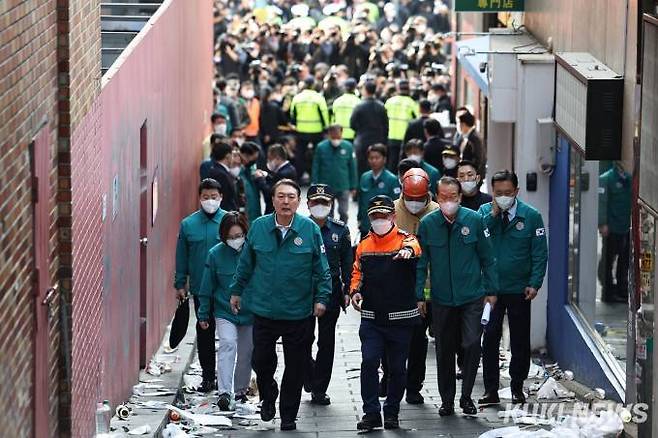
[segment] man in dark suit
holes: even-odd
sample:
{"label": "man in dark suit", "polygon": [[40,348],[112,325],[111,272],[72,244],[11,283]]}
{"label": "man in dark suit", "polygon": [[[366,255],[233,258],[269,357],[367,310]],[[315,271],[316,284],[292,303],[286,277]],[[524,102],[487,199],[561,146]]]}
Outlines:
{"label": "man in dark suit", "polygon": [[221,184],[223,191],[222,201],[220,207],[226,211],[238,211],[238,199],[236,182],[240,171],[240,166],[232,166],[232,154],[233,148],[226,140],[217,139],[211,146],[211,157],[212,165],[208,171],[208,177],[217,181]]}
{"label": "man in dark suit", "polygon": [[486,157],[482,142],[476,132],[475,125],[475,117],[470,113],[464,113],[459,116],[458,123],[458,128],[462,135],[461,143],[458,145],[460,149],[461,159],[467,161],[474,163],[481,178],[485,178],[486,167]]}
{"label": "man in dark suit", "polygon": [[[425,134],[424,123],[429,117],[432,111],[432,103],[428,100],[424,99],[419,102],[419,107],[420,117],[413,120],[409,123],[407,130],[405,134],[404,142],[405,146],[410,140],[415,139],[421,140],[424,143],[427,139]],[[439,130],[439,138],[444,138],[444,131],[439,123],[440,132]]]}
{"label": "man in dark suit", "polygon": [[438,169],[443,169],[442,154],[443,150],[448,146],[442,136],[443,132],[440,122],[434,119],[428,117],[423,123],[423,126],[427,140],[424,147],[424,161]]}
{"label": "man in dark suit", "polygon": [[274,186],[279,180],[286,179],[297,181],[297,173],[295,168],[288,159],[288,154],[284,146],[277,144],[273,144],[268,148],[267,157],[267,167],[268,171],[258,169],[254,173],[256,183],[263,194],[266,206],[265,214],[271,214],[274,210],[272,199],[272,190]]}
{"label": "man in dark suit", "polygon": [[387,112],[383,104],[375,98],[376,89],[376,85],[374,81],[367,81],[363,88],[364,94],[363,101],[355,107],[350,119],[350,128],[355,131],[355,137],[354,144],[357,161],[358,172],[360,176],[369,169],[367,161],[367,150],[369,146],[378,143],[387,143],[389,129]]}

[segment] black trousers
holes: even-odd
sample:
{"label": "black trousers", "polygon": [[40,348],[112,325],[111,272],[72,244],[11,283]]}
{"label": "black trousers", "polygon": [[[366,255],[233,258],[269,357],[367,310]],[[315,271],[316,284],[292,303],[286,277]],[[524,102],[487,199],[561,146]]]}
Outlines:
{"label": "black trousers", "polygon": [[531,353],[530,341],[531,301],[525,299],[524,294],[504,294],[498,296],[498,300],[491,313],[489,323],[484,327],[483,346],[483,377],[486,393],[498,393],[500,372],[499,367],[499,349],[502,335],[504,316],[507,311],[510,334],[511,360],[509,369],[511,380],[511,388],[515,390],[522,390],[523,384],[528,375],[530,365]]}
{"label": "black trousers", "polygon": [[215,342],[215,321],[214,317],[209,318],[208,322],[209,326],[207,330],[203,330],[200,326],[198,320],[198,310],[200,305],[199,300],[196,295],[192,295],[193,297],[195,313],[197,317],[196,329],[197,339],[197,351],[202,371],[202,376],[203,380],[207,380],[213,382],[216,378],[216,365]]}
{"label": "black trousers", "polygon": [[[620,234],[614,233],[610,233],[602,239],[602,257],[599,263],[599,278],[603,286],[602,297],[602,301],[611,301],[614,296],[628,297],[629,266],[630,246],[630,233]],[[613,280],[614,261],[617,262],[615,275]],[[616,285],[614,280],[616,278]]]}
{"label": "black trousers", "polygon": [[314,148],[323,138],[322,133],[312,134],[306,134],[298,133],[296,137],[296,144],[294,166],[297,172],[297,177],[301,178],[304,172],[310,172],[310,164],[312,160],[313,149],[309,149],[308,144],[312,143]]}
{"label": "black trousers", "polygon": [[480,341],[482,329],[481,322],[481,317],[483,309],[483,298],[476,301],[455,307],[441,305],[435,302],[432,303],[432,314],[435,337],[439,392],[443,403],[454,403],[456,391],[456,380],[455,357],[459,346],[456,341],[458,332],[461,332],[461,344],[464,362],[463,367],[462,398],[471,398],[472,391],[477,373],[481,352]]}
{"label": "black trousers", "polygon": [[253,339],[254,349],[252,357],[253,368],[256,373],[258,389],[262,400],[270,400],[275,397],[273,393],[277,385],[274,378],[278,362],[276,351],[276,343],[278,339],[282,338],[285,369],[282,377],[279,407],[281,422],[292,422],[296,420],[301,398],[304,375],[310,352],[312,337],[312,318],[306,318],[302,320],[276,320],[255,316],[253,328]]}
{"label": "black trousers", "polygon": [[320,318],[312,318],[311,333],[311,347],[314,340],[314,335],[316,320],[318,325],[318,348],[315,360],[309,353],[308,364],[309,381],[311,382],[312,393],[317,394],[325,394],[329,385],[331,379],[334,360],[335,346],[335,333],[337,321],[340,313],[339,309],[328,311]]}

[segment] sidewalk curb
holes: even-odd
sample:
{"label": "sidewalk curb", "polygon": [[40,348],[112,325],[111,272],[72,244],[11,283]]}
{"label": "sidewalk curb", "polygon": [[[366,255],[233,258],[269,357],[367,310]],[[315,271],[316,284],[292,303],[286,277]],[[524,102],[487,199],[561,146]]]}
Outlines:
{"label": "sidewalk curb", "polygon": [[163,346],[168,345],[170,326],[167,327],[163,335],[161,343],[156,353],[152,356],[151,360],[158,358],[172,358],[179,356],[179,360],[171,364],[172,370],[157,377],[147,373],[145,368],[140,370],[138,382],[158,378],[162,380],[161,385],[176,392],[172,395],[162,396],[138,396],[132,395],[125,403],[133,408],[133,413],[125,420],[119,420],[115,414],[110,422],[115,431],[110,433],[113,438],[130,437],[122,428],[127,427],[131,430],[148,424],[151,428],[152,432],[139,436],[146,437],[160,437],[164,428],[168,422],[168,409],[152,409],[136,406],[134,402],[158,401],[173,405],[181,397],[184,376],[194,359],[196,351],[196,319],[191,309],[190,319],[185,337],[181,341],[176,352],[166,353]]}

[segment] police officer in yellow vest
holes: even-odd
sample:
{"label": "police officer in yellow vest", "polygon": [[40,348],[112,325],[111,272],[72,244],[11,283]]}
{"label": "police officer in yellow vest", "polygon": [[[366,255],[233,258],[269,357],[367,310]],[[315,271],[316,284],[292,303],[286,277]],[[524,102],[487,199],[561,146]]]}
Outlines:
{"label": "police officer in yellow vest", "polygon": [[389,151],[388,168],[395,173],[399,161],[401,146],[408,126],[410,121],[418,117],[420,113],[418,103],[409,96],[410,90],[409,82],[406,80],[400,80],[398,84],[398,94],[392,97],[386,101],[385,106],[389,120],[388,145]]}
{"label": "police officer in yellow vest", "polygon": [[[304,82],[304,89],[292,99],[290,110],[291,120],[295,124],[297,133],[297,140],[295,158],[295,167],[300,180],[304,180],[308,175],[308,166],[306,154],[309,147],[312,149],[323,139],[323,132],[325,128],[329,123],[328,107],[323,96],[315,90],[315,79],[309,76]],[[306,177],[303,173],[307,173]]]}
{"label": "police officer in yellow vest", "polygon": [[350,118],[355,107],[361,102],[360,98],[356,96],[355,91],[357,84],[355,78],[349,78],[344,82],[345,93],[339,97],[333,102],[331,112],[331,124],[340,124],[343,128],[343,139],[348,140],[352,142],[355,136],[355,132],[350,127]]}

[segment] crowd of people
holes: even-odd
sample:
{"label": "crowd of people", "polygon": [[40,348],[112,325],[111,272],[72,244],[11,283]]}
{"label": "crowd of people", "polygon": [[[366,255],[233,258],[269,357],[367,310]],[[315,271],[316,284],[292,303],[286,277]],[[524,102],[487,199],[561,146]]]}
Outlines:
{"label": "crowd of people", "polygon": [[[295,429],[302,388],[311,394],[311,403],[329,406],[336,326],[340,313],[350,305],[361,314],[360,338],[362,343],[361,390],[364,414],[357,429],[398,428],[400,401],[421,405],[429,329],[436,341],[442,416],[454,414],[456,378],[463,378],[460,407],[467,416],[478,413],[471,395],[480,359],[481,316],[486,303],[494,309],[484,335],[485,404],[498,402],[498,351],[505,312],[510,316],[513,402],[524,401],[522,386],[530,364],[530,303],[542,284],[547,262],[545,232],[539,212],[518,199],[518,178],[510,171],[495,172],[491,178],[493,197],[481,191],[486,175],[486,154],[476,129],[475,116],[466,108],[452,109],[444,32],[449,31],[449,1],[403,0],[379,4],[361,0],[342,2],[237,1],[215,0],[215,109],[211,118],[212,132],[202,147],[207,158],[200,165],[199,210],[182,220],[178,241],[174,286],[181,301],[191,293],[196,309],[198,354],[203,372],[202,392],[218,391],[218,407],[224,411],[247,399],[251,371],[255,371],[263,421],[274,419],[278,397],[282,431]],[[274,376],[277,365],[276,342],[281,337],[286,364],[280,390]],[[347,226],[350,203],[357,201],[357,230]],[[304,185],[310,217],[298,214]],[[317,356],[311,353],[317,327]],[[220,344],[215,352],[215,332]]]}

